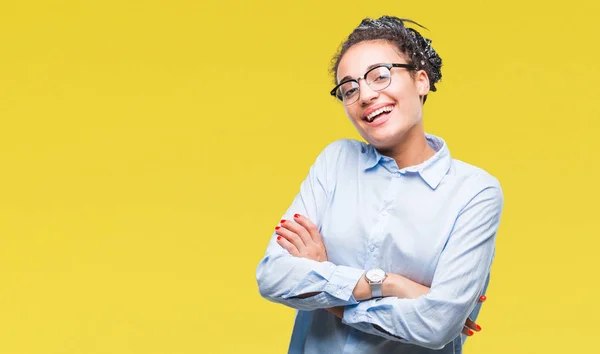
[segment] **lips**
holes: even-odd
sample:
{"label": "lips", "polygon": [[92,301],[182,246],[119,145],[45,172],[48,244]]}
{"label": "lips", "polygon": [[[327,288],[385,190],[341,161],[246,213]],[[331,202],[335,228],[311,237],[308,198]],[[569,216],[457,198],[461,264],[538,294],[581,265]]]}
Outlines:
{"label": "lips", "polygon": [[375,106],[368,109],[364,112],[362,119],[368,123],[372,123],[376,120],[388,115],[395,108],[395,104],[382,104]]}
{"label": "lips", "polygon": [[370,121],[365,121],[367,126],[372,127],[376,127],[382,125],[390,119],[391,115],[390,113],[381,113],[375,117],[373,121],[369,122]]}

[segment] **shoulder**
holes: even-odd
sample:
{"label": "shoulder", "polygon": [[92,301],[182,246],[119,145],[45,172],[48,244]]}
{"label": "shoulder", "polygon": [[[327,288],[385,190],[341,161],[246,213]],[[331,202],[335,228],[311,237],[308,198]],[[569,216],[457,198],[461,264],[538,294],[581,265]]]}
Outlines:
{"label": "shoulder", "polygon": [[502,205],[504,199],[502,187],[500,181],[494,176],[482,168],[473,165],[457,159],[452,159],[452,167],[450,173],[462,187],[470,192],[469,194],[473,197],[477,195],[484,195],[495,200],[498,204]]}
{"label": "shoulder", "polygon": [[335,185],[340,178],[348,173],[357,169],[365,155],[364,152],[368,151],[366,144],[356,140],[348,139],[340,139],[330,143],[321,151],[312,167],[313,173],[321,179],[327,182],[328,185]]}
{"label": "shoulder", "polygon": [[368,147],[366,144],[357,140],[351,139],[338,139],[328,144],[323,150],[325,152],[337,154],[342,153],[359,153]]}
{"label": "shoulder", "polygon": [[323,149],[319,155],[318,160],[324,160],[323,162],[329,163],[333,163],[348,158],[357,157],[366,152],[368,148],[367,144],[364,143],[357,140],[349,139],[340,139],[334,141],[330,143]]}

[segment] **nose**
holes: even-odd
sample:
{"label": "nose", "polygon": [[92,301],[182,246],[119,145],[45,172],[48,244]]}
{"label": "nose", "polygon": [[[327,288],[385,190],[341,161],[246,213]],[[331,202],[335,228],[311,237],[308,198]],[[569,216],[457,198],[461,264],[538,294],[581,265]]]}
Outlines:
{"label": "nose", "polygon": [[378,97],[379,93],[376,91],[372,90],[364,79],[360,79],[359,82],[359,99],[361,106],[364,106]]}

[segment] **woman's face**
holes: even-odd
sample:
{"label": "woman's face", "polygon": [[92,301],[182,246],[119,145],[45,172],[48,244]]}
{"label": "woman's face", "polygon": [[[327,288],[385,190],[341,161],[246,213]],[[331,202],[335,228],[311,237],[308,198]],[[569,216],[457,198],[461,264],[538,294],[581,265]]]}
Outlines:
{"label": "woman's face", "polygon": [[[347,115],[355,126],[362,137],[376,148],[385,150],[391,149],[401,143],[414,126],[420,124],[422,117],[422,108],[421,97],[427,94],[429,90],[429,83],[427,75],[423,70],[419,70],[413,79],[407,69],[394,67],[391,71],[391,84],[382,91],[373,91],[363,79],[359,81],[360,87],[358,101],[344,107]],[[370,66],[380,63],[384,64],[393,63],[407,63],[403,55],[401,55],[394,45],[384,41],[365,41],[354,45],[348,49],[339,62],[337,76],[338,84],[342,78],[350,77],[354,79],[361,77],[368,71]],[[369,115],[385,107],[392,111],[380,113],[371,121]]]}

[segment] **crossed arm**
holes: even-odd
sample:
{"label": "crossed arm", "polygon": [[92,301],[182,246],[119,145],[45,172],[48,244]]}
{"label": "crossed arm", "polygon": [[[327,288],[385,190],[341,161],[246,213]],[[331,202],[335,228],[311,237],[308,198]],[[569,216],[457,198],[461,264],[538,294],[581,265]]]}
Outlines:
{"label": "crossed arm", "polygon": [[[280,225],[276,227],[277,239],[277,243],[295,257],[301,257],[320,262],[328,261],[327,256],[326,248],[316,225],[307,218],[295,213],[293,221],[289,220],[281,220]],[[426,295],[431,288],[415,282],[401,275],[388,272],[388,276],[382,285],[382,289],[383,297],[392,297],[414,299]],[[371,289],[363,273],[353,290],[353,297],[358,301],[363,301],[371,299]],[[462,333],[471,337],[476,332],[481,331],[481,327],[469,318],[467,318]],[[337,306],[325,309],[337,317],[343,320],[345,306]],[[295,298],[303,299],[318,295],[318,291],[297,296]],[[486,300],[486,296],[480,296],[478,301],[482,302]],[[381,327],[378,329],[385,333]]]}
{"label": "crossed arm", "polygon": [[[369,299],[370,289],[363,276],[364,270],[335,264],[328,261],[318,233],[302,232],[296,229],[300,234],[291,231],[299,218],[289,217],[277,231],[279,237],[271,240],[265,257],[258,266],[257,277],[261,294],[271,301],[282,303],[300,310],[328,309],[338,315],[342,315],[342,322],[363,332],[389,339],[439,350],[467,328],[466,332],[478,326],[468,321],[468,316],[475,308],[482,293],[493,258],[495,237],[499,221],[502,199],[500,189],[492,186],[485,189],[472,199],[459,216],[436,268],[430,290],[394,273],[385,283],[383,299]],[[344,307],[343,314],[337,306]],[[312,214],[305,218],[312,221]],[[305,224],[309,229],[315,225]]]}

